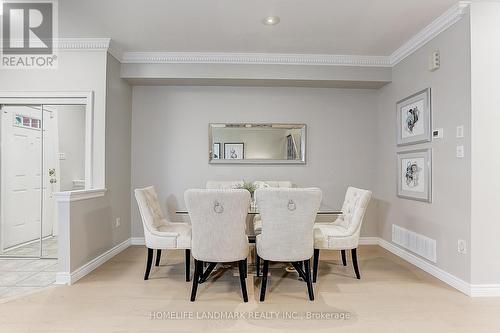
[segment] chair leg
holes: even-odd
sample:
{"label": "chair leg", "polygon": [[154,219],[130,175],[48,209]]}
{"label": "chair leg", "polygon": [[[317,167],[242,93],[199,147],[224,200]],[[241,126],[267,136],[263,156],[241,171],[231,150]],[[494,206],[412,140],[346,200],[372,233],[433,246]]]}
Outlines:
{"label": "chair leg", "polygon": [[248,273],[248,261],[246,257],[244,260],[244,277],[246,280]]}
{"label": "chair leg", "polygon": [[351,254],[353,263],[354,269],[357,279],[360,279],[360,274],[358,265],[357,254],[357,250],[356,248],[351,250]]}
{"label": "chair leg", "polygon": [[346,258],[346,254],[345,250],[341,250],[341,253],[343,266],[347,266]]}
{"label": "chair leg", "polygon": [[320,250],[318,249],[314,249],[313,266],[313,283],[316,283],[317,279],[317,277],[319,261]]}
{"label": "chair leg", "polygon": [[186,282],[189,282],[190,280],[190,269],[191,253],[190,249],[186,249],[185,252],[185,276]]}
{"label": "chair leg", "polygon": [[298,274],[301,279],[305,282],[307,282],[307,278],[304,272],[303,266],[303,262],[301,261],[297,262],[291,262],[292,265]]}
{"label": "chair leg", "polygon": [[268,260],[264,260],[263,267],[263,271],[261,289],[260,300],[262,303],[265,299],[265,296],[267,283],[267,279],[269,266],[269,262]]}
{"label": "chair leg", "polygon": [[208,267],[206,269],[204,273],[203,271],[203,267],[202,265],[202,270],[199,281],[200,284],[206,282],[210,275],[217,265],[217,263],[209,263]]}
{"label": "chair leg", "polygon": [[255,253],[255,262],[256,276],[259,277],[260,275],[260,258],[257,253],[256,251]]}
{"label": "chair leg", "polygon": [[309,298],[312,302],[314,299],[313,285],[312,282],[310,264],[310,259],[304,261],[305,271],[305,275],[307,279],[307,286],[309,297]]}
{"label": "chair leg", "polygon": [[160,266],[161,254],[162,250],[158,249],[157,251],[156,258],[155,266]]}
{"label": "chair leg", "polygon": [[195,268],[192,285],[192,289],[190,301],[193,302],[195,301],[197,290],[198,284],[200,277],[201,273],[203,270],[203,261],[194,260]]}
{"label": "chair leg", "polygon": [[153,258],[153,249],[149,249],[148,247],[147,261],[146,272],[145,270],[144,280],[148,280],[152,264]]}
{"label": "chair leg", "polygon": [[239,275],[242,293],[243,298],[244,302],[248,302],[248,298],[246,284],[246,272],[245,274],[246,266],[246,260],[241,260],[238,262],[239,268]]}

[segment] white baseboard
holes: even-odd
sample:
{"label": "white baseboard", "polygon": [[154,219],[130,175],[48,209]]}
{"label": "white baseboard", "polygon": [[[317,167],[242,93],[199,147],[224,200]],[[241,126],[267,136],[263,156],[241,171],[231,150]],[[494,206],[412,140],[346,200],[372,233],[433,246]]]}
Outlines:
{"label": "white baseboard", "polygon": [[[500,284],[471,284],[439,268],[422,258],[390,242],[378,237],[361,237],[359,241],[359,245],[378,245],[397,256],[421,269],[454,288],[467,295],[473,297],[500,297]],[[131,237],[108,251],[97,257],[71,273],[63,272],[56,273],[56,284],[71,284],[88,274],[108,260],[132,245],[145,245],[144,237]]]}
{"label": "white baseboard", "polygon": [[377,237],[360,237],[359,242],[360,245],[379,245],[379,238]]}
{"label": "white baseboard", "polygon": [[71,285],[97,268],[127,248],[131,245],[131,239],[127,239],[104,253],[93,259],[84,265],[80,267],[71,273],[67,272],[56,272],[56,280],[55,284],[67,284]]}
{"label": "white baseboard", "polygon": [[424,259],[417,256],[406,250],[387,241],[383,239],[379,238],[378,240],[381,247],[403,259],[435,277],[451,286],[456,289],[467,295],[471,296],[469,283],[437,267]]}
{"label": "white baseboard", "polygon": [[500,297],[500,284],[472,284],[470,287],[470,296],[473,297]]}
{"label": "white baseboard", "polygon": [[143,237],[131,237],[131,245],[145,245],[145,238]]}

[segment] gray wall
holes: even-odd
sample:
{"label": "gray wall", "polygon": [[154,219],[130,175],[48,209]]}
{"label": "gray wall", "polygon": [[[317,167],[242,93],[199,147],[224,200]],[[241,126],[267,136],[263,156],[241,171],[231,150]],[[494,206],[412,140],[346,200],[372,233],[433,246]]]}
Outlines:
{"label": "gray wall", "polygon": [[59,153],[65,153],[65,159],[59,161],[60,167],[59,173],[60,179],[60,191],[69,191],[73,190],[73,180],[85,180],[85,132],[86,128],[85,119],[85,105],[66,105],[62,106],[50,106],[57,109]]}
{"label": "gray wall", "polygon": [[[376,183],[376,143],[377,133],[376,110],[377,92],[373,90],[302,88],[204,87],[175,87],[135,86],[133,91],[132,138],[132,188],[155,184],[162,204],[171,219],[179,219],[174,213],[175,209],[184,207],[183,192],[189,188],[204,187],[207,180],[289,180],[300,186],[319,186],[323,191],[324,203],[333,208],[340,208],[348,184],[374,190]],[[209,122],[286,122],[307,124],[307,164],[302,166],[256,165],[208,165],[208,126]],[[363,235],[375,236],[377,232],[376,200],[374,201],[365,220]],[[132,199],[132,237],[139,237],[144,235],[136,203]]]}
{"label": "gray wall", "polygon": [[[131,231],[130,218],[130,200],[131,122],[131,101],[132,91],[128,83],[120,78],[120,63],[108,54],[106,64],[106,133],[105,147],[106,155],[105,160],[106,164],[105,175],[107,192],[104,197],[86,200],[71,202],[69,211],[71,224],[70,237],[71,258],[69,273],[74,271],[91,260],[122,242],[130,238]],[[121,219],[120,227],[115,225],[116,217]]]}
{"label": "gray wall", "polygon": [[[380,228],[379,233],[386,241],[391,241],[391,227],[395,224],[437,240],[437,266],[442,269],[466,281],[470,281],[470,254],[462,255],[457,252],[457,241],[462,238],[470,244],[470,72],[469,20],[465,17],[393,68],[393,82],[380,89],[378,108],[378,135],[377,150],[378,174],[375,195],[379,200]],[[396,101],[428,87],[432,87],[433,128],[444,128],[444,138],[430,143],[414,145],[399,149],[396,146]],[[428,203],[396,198],[396,150],[433,147],[433,203]],[[441,68],[434,72],[428,71],[428,57],[433,50],[439,50],[441,54]],[[465,139],[455,139],[455,133],[457,125],[465,125]],[[458,144],[465,146],[465,158],[459,160],[455,156],[455,149]]]}
{"label": "gray wall", "polygon": [[[128,83],[120,78],[120,63],[113,57],[108,55],[107,62],[106,87],[106,180],[107,196],[109,200],[111,219],[114,230],[110,235],[115,245],[129,238],[131,233],[130,211],[131,185],[130,179],[131,169],[131,126],[132,104],[132,89]],[[114,226],[116,218],[120,218],[122,224],[118,227]]]}

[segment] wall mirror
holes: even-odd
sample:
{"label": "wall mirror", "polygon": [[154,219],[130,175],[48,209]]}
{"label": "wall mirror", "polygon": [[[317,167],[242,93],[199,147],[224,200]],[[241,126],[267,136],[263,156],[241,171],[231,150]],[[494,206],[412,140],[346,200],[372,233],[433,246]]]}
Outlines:
{"label": "wall mirror", "polygon": [[213,123],[209,125],[209,163],[214,164],[305,164],[306,142],[306,124],[287,124],[269,123],[265,124],[257,123]]}

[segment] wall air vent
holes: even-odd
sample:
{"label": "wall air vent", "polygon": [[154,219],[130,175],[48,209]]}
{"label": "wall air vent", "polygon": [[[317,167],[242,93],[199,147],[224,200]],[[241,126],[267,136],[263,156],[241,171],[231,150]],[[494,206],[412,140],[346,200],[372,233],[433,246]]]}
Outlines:
{"label": "wall air vent", "polygon": [[436,240],[427,237],[393,224],[392,233],[392,241],[396,244],[426,259],[432,262],[436,263],[437,259],[436,250]]}

